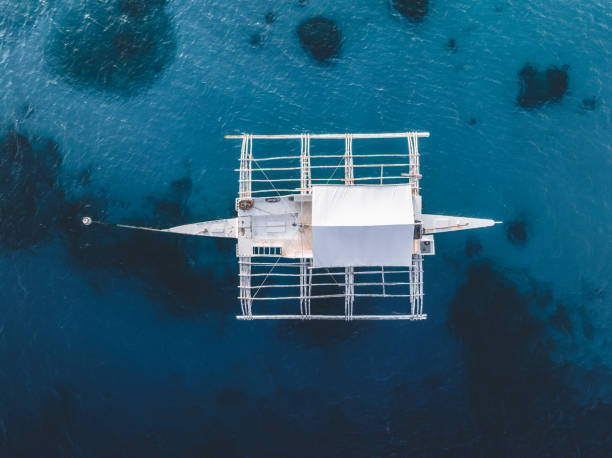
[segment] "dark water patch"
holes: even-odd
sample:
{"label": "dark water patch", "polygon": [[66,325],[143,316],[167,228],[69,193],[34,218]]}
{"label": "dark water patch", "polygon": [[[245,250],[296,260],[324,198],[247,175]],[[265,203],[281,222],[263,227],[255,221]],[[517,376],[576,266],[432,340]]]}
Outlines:
{"label": "dark water patch", "polygon": [[580,319],[580,323],[576,323],[575,328],[580,329],[584,338],[589,341],[593,340],[595,333],[595,327],[593,323],[594,320],[589,308],[583,305],[577,308],[577,313]]}
{"label": "dark water patch", "polygon": [[580,290],[585,299],[589,301],[594,301],[603,300],[606,296],[606,289],[602,286],[598,286],[587,280],[582,279],[580,283]]}
{"label": "dark water patch", "polygon": [[512,244],[517,245],[526,245],[528,238],[528,227],[526,219],[521,217],[511,221],[507,225],[507,238]]}
{"label": "dark water patch", "polygon": [[115,0],[100,2],[89,0],[67,14],[60,22],[55,32],[49,37],[46,58],[51,69],[71,83],[126,95],[133,94],[152,85],[164,69],[168,66],[175,56],[176,48],[173,26],[165,10],[165,1],[125,0]]}
{"label": "dark water patch", "polygon": [[473,126],[477,124],[477,119],[473,117],[468,121],[468,124],[471,126]]}
{"label": "dark water patch", "polygon": [[607,455],[612,443],[609,432],[609,425],[612,424],[612,402],[601,400],[597,400],[590,408],[585,411],[579,413],[577,424],[577,428],[576,435],[582,439],[579,446],[580,456],[602,456]]}
{"label": "dark water patch", "polygon": [[566,306],[559,304],[556,309],[554,313],[549,317],[549,321],[552,326],[560,332],[571,335],[573,332],[573,326],[571,317],[568,310]]}
{"label": "dark water patch", "polygon": [[150,224],[154,227],[168,227],[185,224],[190,217],[187,204],[192,192],[193,184],[190,177],[185,177],[171,182],[168,191],[160,197],[154,198],[152,195],[147,198],[148,203],[153,207],[153,217]]}
{"label": "dark water patch", "polygon": [[455,53],[457,52],[457,44],[455,39],[454,38],[450,38],[452,39],[449,39],[447,44],[447,48],[450,52]]}
{"label": "dark water patch", "polygon": [[266,24],[271,24],[275,22],[276,21],[276,17],[274,13],[272,11],[268,11],[270,12],[267,12],[264,18]]}
{"label": "dark water patch", "polygon": [[5,451],[2,453],[5,453],[8,446],[9,440],[8,431],[5,424],[4,420],[1,416],[0,419],[0,452]]}
{"label": "dark water patch", "polygon": [[421,383],[433,389],[437,389],[443,387],[447,382],[445,375],[441,373],[436,373],[434,374],[430,374],[422,377]]}
{"label": "dark water patch", "polygon": [[8,418],[7,428],[14,432],[7,442],[4,457],[26,457],[45,456],[50,458],[81,455],[82,451],[75,441],[75,437],[78,431],[81,407],[80,396],[76,387],[69,383],[58,383],[50,388],[45,392],[35,413],[26,418],[21,411]]}
{"label": "dark water patch", "polygon": [[[285,321],[280,323],[279,330],[279,335],[288,339],[296,339],[307,347],[332,345],[352,339],[358,335],[359,323],[355,322],[348,324],[344,321]],[[311,314],[344,315],[344,287],[337,285],[344,282],[344,274],[339,274],[332,277],[326,276],[313,276],[311,291],[312,296],[343,296],[339,297],[324,297],[317,299],[311,299]],[[299,302],[295,300],[294,313],[299,315]]]}
{"label": "dark water patch", "polygon": [[157,8],[164,7],[167,2],[166,0],[120,0],[120,11],[134,17],[143,17],[148,14],[150,14],[153,10]]}
{"label": "dark water patch", "polygon": [[582,100],[580,107],[582,111],[593,111],[597,108],[598,104],[598,98],[595,96],[590,96],[592,97],[587,97]]}
{"label": "dark water patch", "polygon": [[568,89],[568,72],[569,66],[565,65],[561,67],[549,66],[546,70],[540,71],[532,64],[526,63],[524,67],[518,72],[519,80],[519,93],[517,99],[518,104],[525,108],[536,108],[546,103],[559,102]]}
{"label": "dark water patch", "polygon": [[26,137],[14,129],[10,129],[0,140],[0,244],[11,251],[31,247],[48,238],[51,234],[64,207],[64,192],[58,182],[58,176],[62,161],[58,146],[53,140],[45,138]]}
{"label": "dark water patch", "polygon": [[21,112],[21,119],[25,120],[29,118],[34,112],[34,107],[31,103],[27,102],[22,105]]}
{"label": "dark water patch", "polygon": [[93,171],[93,167],[90,165],[79,171],[77,177],[77,184],[82,187],[87,187],[91,186],[92,182],[92,178],[91,176]]}
{"label": "dark water patch", "polygon": [[548,288],[533,288],[533,280],[498,270],[491,263],[476,263],[467,268],[465,281],[457,290],[449,310],[449,327],[463,345],[462,353],[466,368],[466,380],[471,410],[478,428],[477,447],[481,456],[560,455],[593,444],[592,440],[603,441],[597,444],[597,450],[603,442],[609,443],[610,439],[602,434],[594,437],[589,434],[568,434],[576,429],[577,422],[584,425],[592,421],[593,413],[589,411],[591,393],[583,391],[584,384],[596,375],[610,381],[610,373],[596,374],[565,363],[557,363],[553,355],[557,348],[558,338],[551,328],[560,331],[563,339],[571,339],[577,317],[568,307],[558,306],[548,318],[537,303],[539,295]]}
{"label": "dark water patch", "polygon": [[215,396],[215,400],[224,407],[238,407],[244,405],[247,399],[246,393],[243,391],[230,388],[225,388],[217,392]]}
{"label": "dark water patch", "polygon": [[[228,289],[233,289],[235,279],[227,273],[213,273],[212,266],[201,266],[197,261],[197,254],[210,239],[137,231],[115,228],[110,225],[94,225],[86,227],[81,224],[81,216],[88,215],[98,222],[107,220],[106,208],[108,203],[98,195],[89,194],[66,202],[61,222],[61,237],[77,268],[82,271],[97,289],[104,291],[113,275],[139,279],[146,292],[154,299],[163,303],[167,311],[176,316],[194,316],[212,310],[218,310],[221,305],[227,303]],[[160,196],[148,198],[148,217],[128,217],[124,222],[139,226],[164,228],[186,223],[191,218],[187,205],[193,186],[189,176],[171,182],[166,192]]]}
{"label": "dark water patch", "polygon": [[[415,405],[414,398],[410,398],[406,393],[414,392],[415,386],[406,382],[393,387],[394,398],[390,401],[388,412],[384,418],[386,431],[384,435],[379,432],[377,441],[370,440],[363,444],[364,448],[372,450],[369,456],[449,457],[467,457],[488,456],[480,453],[479,438],[479,433],[474,426],[470,413],[450,403],[438,402],[427,403],[426,407]],[[438,397],[444,397],[444,389],[434,389]],[[396,440],[388,440],[389,436]],[[373,436],[368,430],[368,436]]]}
{"label": "dark water patch", "polygon": [[584,337],[588,340],[593,340],[593,339],[595,332],[595,328],[591,321],[583,321],[582,326],[582,332]]}
{"label": "dark water patch", "polygon": [[257,32],[252,34],[249,38],[249,44],[253,47],[259,47],[263,46],[264,42],[264,35],[261,33]]}
{"label": "dark water patch", "polygon": [[533,299],[536,305],[542,309],[549,308],[553,303],[553,295],[552,290],[548,287],[542,287],[534,286]]}
{"label": "dark water patch", "polygon": [[413,22],[422,22],[428,11],[428,0],[392,0],[393,7],[401,14],[408,19]]}
{"label": "dark water patch", "polygon": [[[364,323],[355,321],[348,323],[342,320],[333,321],[325,320],[288,320],[279,322],[278,331],[278,335],[279,339],[294,342],[299,342],[304,346],[309,348],[314,347],[327,347],[345,343],[359,339],[363,334]],[[295,314],[299,314],[299,310]]]}
{"label": "dark water patch", "polygon": [[47,398],[43,403],[42,416],[42,428],[43,436],[48,436],[49,442],[53,441],[61,441],[62,437],[69,433],[69,430],[75,426],[80,406],[79,398],[77,389],[70,383],[58,384],[51,388]]}
{"label": "dark water patch", "polygon": [[308,4],[308,0],[297,0],[297,2],[298,6],[302,8],[306,6]]}
{"label": "dark water patch", "polygon": [[531,298],[523,294],[517,285],[487,263],[480,263],[468,268],[466,281],[459,287],[451,304],[449,315],[449,326],[464,345],[464,357],[467,367],[467,381],[470,398],[476,419],[487,438],[499,440],[501,447],[504,439],[500,433],[511,428],[514,432],[524,434],[533,426],[533,418],[526,415],[535,408],[529,403],[533,392],[546,393],[554,384],[552,364],[550,358],[552,343],[547,334],[545,321],[530,312]]}
{"label": "dark water patch", "polygon": [[[278,331],[279,339],[297,341],[307,347],[322,347],[334,345],[358,338],[362,335],[361,330],[367,324],[360,321],[347,322],[343,320],[286,320],[279,323]],[[335,296],[344,294],[344,287],[336,284],[345,282],[343,274],[337,274],[331,278],[327,276],[314,276],[311,291],[312,296]],[[338,315],[344,316],[344,296],[340,297],[323,297],[319,299],[311,299],[311,314]],[[295,300],[289,307],[294,307],[284,310],[288,314],[300,314],[299,301]],[[363,310],[364,305],[360,304],[360,310]]]}
{"label": "dark water patch", "polygon": [[[87,229],[87,233],[70,241],[70,251],[86,274],[111,273],[139,279],[143,287],[152,299],[162,302],[166,310],[175,316],[184,317],[196,316],[211,310],[218,310],[221,305],[226,303],[227,290],[232,286],[233,278],[220,277],[205,267],[197,264],[195,257],[190,256],[189,252],[197,252],[198,246],[179,236],[165,235],[96,227]],[[99,276],[95,276],[93,281],[100,281]]]}
{"label": "dark water patch", "polygon": [[236,249],[236,240],[232,238],[213,237],[214,244],[219,253],[225,256],[233,254],[235,257]]}
{"label": "dark water patch", "polygon": [[302,47],[311,54],[314,59],[318,62],[327,62],[338,56],[342,44],[341,33],[334,21],[322,16],[315,16],[300,23],[297,29],[297,34]]}
{"label": "dark water patch", "polygon": [[[304,393],[280,390],[267,397],[258,397],[250,396],[242,406],[238,416],[232,408],[229,412],[220,411],[218,415],[202,428],[202,441],[189,452],[187,456],[269,456],[277,457],[286,456],[306,457],[319,456],[354,456],[356,451],[362,447],[355,446],[355,439],[363,446],[368,446],[367,440],[359,440],[358,427],[344,410],[344,406],[350,402],[345,400],[342,405],[331,404],[317,392],[311,391]],[[312,423],[316,424],[316,429],[306,428],[302,425]],[[362,451],[359,455],[368,455]]]}
{"label": "dark water patch", "polygon": [[[130,230],[95,224],[86,228],[79,222],[82,215],[90,215],[95,220],[105,220],[104,201],[86,196],[71,203],[64,219],[65,223],[63,238],[67,249],[79,269],[88,275],[94,285],[100,285],[103,290],[106,275],[118,274],[126,277],[139,279],[146,292],[154,299],[163,303],[166,310],[175,316],[188,317],[219,309],[223,305],[227,305],[228,290],[234,289],[235,278],[229,272],[215,275],[211,266],[203,266],[198,263],[197,254],[210,239]],[[191,180],[187,177],[171,182],[167,192],[156,198],[148,198],[149,217],[131,217],[125,222],[138,226],[165,228],[186,223],[191,217],[187,205],[192,187]]]}
{"label": "dark water patch", "polygon": [[482,244],[478,238],[472,237],[466,241],[465,248],[465,253],[468,258],[476,257],[480,255],[482,251]]}
{"label": "dark water patch", "polygon": [[188,176],[175,180],[170,183],[170,190],[184,206],[187,200],[191,194],[193,188],[193,184],[192,179]]}

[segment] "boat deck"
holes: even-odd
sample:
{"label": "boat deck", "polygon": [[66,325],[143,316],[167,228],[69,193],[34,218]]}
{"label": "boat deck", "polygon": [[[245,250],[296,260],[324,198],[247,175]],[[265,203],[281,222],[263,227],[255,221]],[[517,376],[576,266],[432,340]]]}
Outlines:
{"label": "boat deck", "polygon": [[[258,253],[257,248],[273,247],[281,249],[282,257],[295,258],[312,258],[312,206],[311,195],[296,195],[279,197],[255,198],[251,208],[247,210],[238,210],[238,219],[240,226],[250,229],[250,238],[247,233],[245,240],[239,240],[238,256],[251,256]],[[265,252],[265,249],[261,254],[276,254],[276,251]]]}

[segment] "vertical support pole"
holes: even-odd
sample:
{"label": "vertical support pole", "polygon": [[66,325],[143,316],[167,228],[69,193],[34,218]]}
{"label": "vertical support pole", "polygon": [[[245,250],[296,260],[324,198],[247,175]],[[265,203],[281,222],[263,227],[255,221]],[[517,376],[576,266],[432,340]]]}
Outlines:
{"label": "vertical support pole", "polygon": [[423,296],[423,267],[422,269],[423,259],[422,255],[413,254],[410,276],[410,291],[411,315],[421,316],[423,313],[423,306],[422,302]]}
{"label": "vertical support pole", "polygon": [[383,297],[386,296],[386,290],[385,279],[384,266],[381,266],[381,275],[382,291]]}
{"label": "vertical support pole", "polygon": [[300,262],[299,270],[300,269],[299,275],[300,287],[300,315],[304,318],[306,311],[306,307],[305,303],[306,297],[306,280],[305,263],[305,259],[301,257]]}
{"label": "vertical support pole", "polygon": [[419,165],[419,161],[418,138],[417,133],[413,132],[407,133],[407,140],[409,152],[409,182],[411,185],[413,195],[419,195],[419,180],[420,176]]}
{"label": "vertical support pole", "polygon": [[300,137],[301,143],[300,166],[301,187],[300,194],[310,194],[312,189],[311,173],[310,160],[310,134],[302,134]]}
{"label": "vertical support pole", "polygon": [[310,268],[310,258],[301,258],[300,261],[300,314],[302,315],[302,319],[309,319],[311,314],[310,308],[311,300],[312,272]]}
{"label": "vertical support pole", "polygon": [[311,306],[312,284],[312,259],[307,257],[306,262],[307,275],[306,300],[306,305],[309,319],[311,315]]}
{"label": "vertical support pole", "polygon": [[239,199],[247,199],[251,197],[252,161],[252,135],[247,134],[243,134],[242,139],[240,162],[239,191]]}
{"label": "vertical support pole", "polygon": [[352,154],[352,134],[345,134],[345,153],[344,157],[345,171],[345,180],[344,178],[345,185],[353,185],[354,183],[353,155]]}
{"label": "vertical support pole", "polygon": [[345,267],[345,318],[348,322],[352,319],[353,312],[354,296],[354,267]]}
{"label": "vertical support pole", "polygon": [[240,300],[242,311],[242,315],[246,317],[252,317],[252,303],[253,301],[251,295],[251,257],[239,257],[239,275],[240,273],[239,282]]}
{"label": "vertical support pole", "polygon": [[419,317],[423,317],[423,294],[424,296],[423,287],[423,259],[422,255],[419,255],[418,266],[418,301]]}

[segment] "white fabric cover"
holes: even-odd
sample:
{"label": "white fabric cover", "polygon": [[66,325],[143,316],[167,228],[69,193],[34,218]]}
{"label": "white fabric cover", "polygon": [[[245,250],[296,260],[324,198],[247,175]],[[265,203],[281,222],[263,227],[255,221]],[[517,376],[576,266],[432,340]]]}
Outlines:
{"label": "white fabric cover", "polygon": [[414,231],[414,217],[412,195],[409,185],[342,185],[338,186],[312,186],[312,231],[313,267],[370,266],[411,266]]}

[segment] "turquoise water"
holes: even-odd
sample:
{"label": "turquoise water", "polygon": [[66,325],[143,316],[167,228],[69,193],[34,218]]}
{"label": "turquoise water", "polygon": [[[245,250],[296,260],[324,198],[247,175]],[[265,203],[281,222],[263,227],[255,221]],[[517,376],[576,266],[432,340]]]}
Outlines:
{"label": "turquoise water", "polygon": [[[387,1],[228,2],[164,1],[0,1],[0,117],[3,121],[0,196],[0,451],[5,456],[339,456],[604,456],[611,445],[607,428],[612,420],[610,330],[610,258],[612,9],[607,2],[430,1],[422,20],[408,20]],[[420,142],[424,212],[502,219],[505,225],[472,233],[443,234],[437,238],[437,255],[425,261],[425,323],[300,324],[236,322],[236,270],[232,244],[128,233],[100,228],[83,232],[76,219],[86,213],[105,220],[162,226],[229,216],[237,188],[235,172],[240,145],[222,137],[230,133],[371,132],[415,129],[432,132]],[[299,44],[297,26],[317,14],[333,20],[343,39],[337,56],[320,64]],[[528,62],[539,72],[554,67],[567,73],[567,90],[547,102],[525,107],[518,104],[522,70]],[[546,85],[543,72],[534,81]]]}

